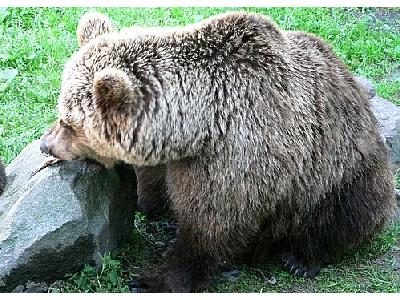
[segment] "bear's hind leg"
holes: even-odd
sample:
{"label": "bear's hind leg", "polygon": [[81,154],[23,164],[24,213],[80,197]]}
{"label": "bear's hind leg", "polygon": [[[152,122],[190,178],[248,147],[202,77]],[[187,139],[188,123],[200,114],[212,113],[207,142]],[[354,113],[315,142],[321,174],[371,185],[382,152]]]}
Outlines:
{"label": "bear's hind leg", "polygon": [[[242,254],[259,229],[256,224],[249,221],[247,225],[239,222],[243,219],[250,219],[245,216],[241,217],[239,209],[232,212],[235,208],[227,206],[216,206],[215,204],[221,197],[211,197],[207,199],[199,199],[193,198],[184,202],[172,199],[171,204],[176,205],[183,205],[184,209],[174,209],[179,226],[178,237],[173,250],[164,265],[144,274],[134,285],[134,290],[144,292],[185,292],[201,290],[209,284],[211,276],[223,265],[228,264],[235,258]],[[258,220],[258,215],[249,220]],[[225,207],[231,211],[222,211]]]}
{"label": "bear's hind leg", "polygon": [[303,220],[304,226],[298,230],[290,237],[289,254],[284,257],[284,263],[291,272],[299,276],[314,277],[323,265],[336,261],[347,251],[370,239],[379,232],[388,220],[395,205],[392,175],[386,164],[382,164],[380,168],[370,169],[365,169],[364,173],[360,174],[349,184],[344,184],[339,191],[333,192],[320,202],[320,206]]}
{"label": "bear's hind leg", "polygon": [[218,257],[215,253],[204,251],[200,245],[194,229],[186,230],[180,227],[180,232],[173,251],[169,256],[166,263],[153,270],[146,272],[136,281],[130,287],[132,292],[194,292],[207,286],[209,275],[213,273],[218,267]]}

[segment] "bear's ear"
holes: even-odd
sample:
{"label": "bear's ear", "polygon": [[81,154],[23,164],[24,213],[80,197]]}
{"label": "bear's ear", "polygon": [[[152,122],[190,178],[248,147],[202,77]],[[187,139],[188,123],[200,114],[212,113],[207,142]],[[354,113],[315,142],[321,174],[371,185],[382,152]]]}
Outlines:
{"label": "bear's ear", "polygon": [[131,81],[125,72],[118,69],[112,68],[106,68],[94,74],[94,78],[93,87],[95,100],[97,104],[103,107],[108,107],[114,104],[119,103],[127,103],[135,101],[135,95],[133,86]]}
{"label": "bear's ear", "polygon": [[113,26],[109,18],[105,15],[95,12],[88,12],[83,15],[80,20],[77,29],[77,38],[80,46],[84,45],[92,39],[103,34],[111,32],[114,30]]}

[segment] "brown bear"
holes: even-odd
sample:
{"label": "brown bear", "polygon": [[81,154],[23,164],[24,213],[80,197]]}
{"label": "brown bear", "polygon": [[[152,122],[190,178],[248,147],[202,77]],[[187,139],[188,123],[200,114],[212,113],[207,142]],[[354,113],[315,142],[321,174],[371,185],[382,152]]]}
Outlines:
{"label": "brown bear", "polygon": [[7,181],[5,170],[4,164],[3,163],[0,158],[0,194],[1,196],[4,191],[5,185],[6,185]]}
{"label": "brown bear", "polygon": [[179,230],[174,249],[164,265],[143,275],[134,285],[135,291],[166,292],[186,292],[201,289],[221,265],[249,253],[256,261],[270,255],[280,255],[290,271],[299,276],[314,277],[322,266],[338,258],[346,251],[370,239],[382,229],[395,206],[393,180],[388,161],[388,155],[365,91],[356,82],[353,76],[328,45],[316,36],[307,33],[282,31],[269,19],[261,15],[242,13],[226,13],[183,28],[151,29],[138,29],[107,33],[91,31],[100,27],[88,22],[78,27],[92,38],[65,65],[59,103],[59,120],[42,139],[41,150],[65,160],[91,158],[109,167],[121,161],[143,169],[146,187],[139,187],[143,192],[164,191],[178,224]]}

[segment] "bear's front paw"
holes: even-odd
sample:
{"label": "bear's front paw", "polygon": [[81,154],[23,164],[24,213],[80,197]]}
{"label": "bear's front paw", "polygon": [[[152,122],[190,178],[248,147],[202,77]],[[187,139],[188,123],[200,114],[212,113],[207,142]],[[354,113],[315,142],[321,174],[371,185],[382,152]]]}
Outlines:
{"label": "bear's front paw", "polygon": [[159,268],[150,272],[144,274],[137,280],[129,284],[130,291],[134,293],[167,293],[190,292],[191,290],[190,285],[185,284],[184,276],[182,276],[182,272],[179,270],[170,270],[165,265]]}

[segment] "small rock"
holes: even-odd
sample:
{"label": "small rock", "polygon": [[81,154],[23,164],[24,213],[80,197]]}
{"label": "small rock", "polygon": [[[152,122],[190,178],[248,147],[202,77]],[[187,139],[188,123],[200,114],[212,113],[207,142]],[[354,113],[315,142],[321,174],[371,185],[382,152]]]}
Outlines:
{"label": "small rock", "polygon": [[161,241],[156,241],[155,244],[156,246],[161,248],[164,247],[165,247],[165,243]]}
{"label": "small rock", "polygon": [[327,268],[321,268],[320,273],[325,273],[329,272],[329,269]]}
{"label": "small rock", "polygon": [[241,272],[238,270],[234,270],[230,271],[222,272],[222,277],[228,280],[229,281],[235,281],[239,279],[241,275]]}
{"label": "small rock", "polygon": [[356,79],[356,80],[367,92],[369,99],[371,99],[376,96],[376,91],[371,81],[364,77],[360,76],[354,78]]}
{"label": "small rock", "polygon": [[20,285],[15,288],[12,292],[15,293],[46,293],[48,289],[48,287],[46,283],[44,282],[35,282],[29,281],[24,285]]}
{"label": "small rock", "polygon": [[400,190],[399,189],[395,189],[396,197],[396,199],[399,205],[400,205]]}
{"label": "small rock", "polygon": [[47,284],[43,282],[39,283],[28,281],[25,286],[25,291],[23,292],[30,293],[43,293],[47,292]]}
{"label": "small rock", "polygon": [[12,289],[12,293],[23,293],[25,289],[25,286],[23,285],[18,285],[13,291]]}
{"label": "small rock", "polygon": [[48,288],[48,289],[50,293],[60,293],[64,292],[65,282],[62,280],[55,280]]}
{"label": "small rock", "polygon": [[400,262],[396,263],[393,267],[393,271],[397,274],[400,275]]}
{"label": "small rock", "polygon": [[277,282],[277,280],[275,276],[271,276],[266,282],[271,285],[275,285]]}

